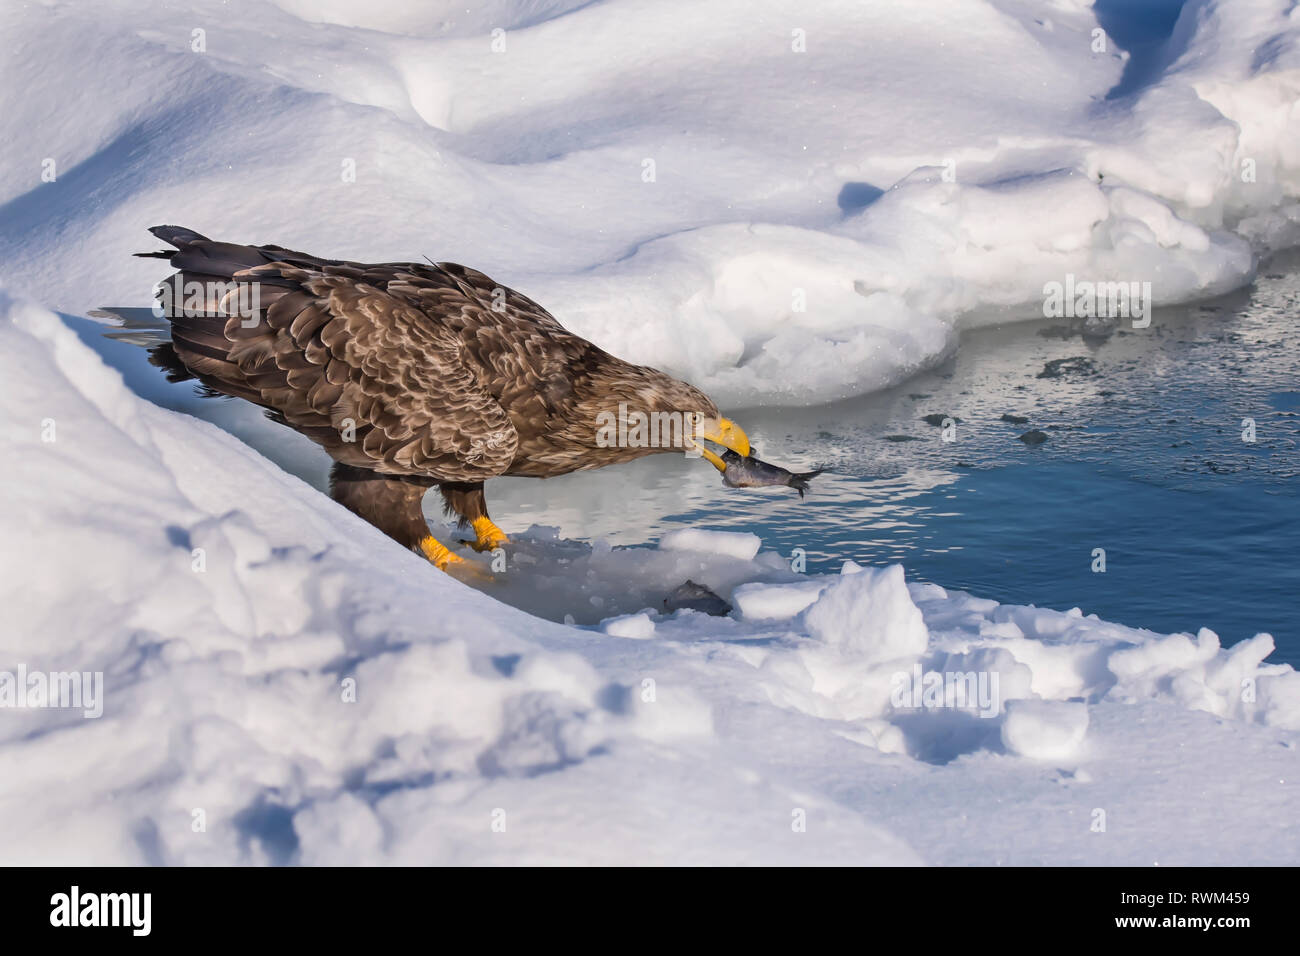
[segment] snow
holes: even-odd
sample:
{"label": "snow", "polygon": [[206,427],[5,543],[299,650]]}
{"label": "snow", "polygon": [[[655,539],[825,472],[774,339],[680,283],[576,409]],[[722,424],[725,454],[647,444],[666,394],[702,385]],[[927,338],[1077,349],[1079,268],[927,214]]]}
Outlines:
{"label": "snow", "polygon": [[[566,540],[547,527],[514,533],[503,571],[467,556],[490,580],[475,591],[406,552],[294,474],[324,475],[320,453],[240,404],[187,404],[202,420],[155,406],[149,383],[129,387],[51,311],[148,304],[159,263],[128,256],[154,247],[143,227],[177,221],[218,238],[272,242],[341,258],[462,260],[527,293],[605,349],[691,379],[722,403],[807,404],[883,388],[950,353],[966,326],[1041,314],[1045,282],[1150,281],[1157,305],[1211,296],[1249,282],[1262,254],[1300,240],[1300,15],[1288,0],[1190,0],[1141,73],[1113,41],[1094,51],[1098,15],[1086,1],[926,0],[903,4],[640,0],[460,3],[195,1],[182,8],[125,0],[9,7],[0,25],[6,108],[0,115],[0,421],[7,461],[0,479],[0,672],[102,674],[102,717],[68,707],[9,707],[0,684],[0,862],[124,864],[705,863],[1187,865],[1296,862],[1300,674],[1272,663],[1266,633],[1225,650],[1214,633],[1157,635],[1085,614],[1007,605],[848,561],[839,575],[801,575],[756,536],[689,527],[640,549]],[[665,598],[689,579],[734,605],[725,617],[665,608]],[[625,489],[610,475],[597,505],[629,508]]]}
{"label": "snow", "polygon": [[1002,728],[1002,741],[1008,752],[1032,759],[1056,763],[1070,763],[1077,759],[1083,748],[1089,721],[1086,704],[1055,701],[1016,700],[1009,704]]}
{"label": "snow", "polygon": [[[1300,733],[1300,674],[1263,661],[1273,644],[1266,634],[1223,651],[1214,635],[1155,635],[1073,612],[1009,606],[904,578],[901,568],[846,565],[840,575],[801,576],[770,551],[746,559],[701,528],[705,551],[586,546],[538,528],[520,535],[518,563],[482,594],[440,573],[219,429],[138,398],[54,314],[11,297],[0,302],[0,349],[7,377],[0,404],[9,465],[1,478],[7,546],[0,561],[0,648],[29,671],[103,673],[103,716],[60,707],[0,709],[0,859],[7,863],[949,863],[1174,864],[1295,861],[1296,748]],[[730,616],[655,611],[655,599],[690,577],[738,606]],[[912,674],[969,676],[995,698],[910,694]],[[580,616],[591,623],[569,627],[505,606],[494,594],[559,618]],[[751,599],[782,613],[746,614]],[[590,605],[599,594],[614,616]]]}
{"label": "snow", "polygon": [[[197,0],[177,8],[126,0],[81,5],[54,1],[11,9],[0,27],[11,54],[0,67],[4,88],[25,90],[0,117],[0,135],[15,147],[0,157],[0,256],[7,285],[62,311],[147,303],[157,264],[125,257],[152,246],[141,227],[174,219],[218,238],[275,242],[333,256],[377,260],[433,258],[467,262],[532,296],[576,331],[617,354],[687,378],[725,404],[811,404],[887,387],[950,353],[963,326],[1041,315],[1046,282],[1150,281],[1157,305],[1213,296],[1251,281],[1260,255],[1300,240],[1300,22],[1289,0],[1187,0],[1170,36],[1136,65],[1088,3],[970,0],[875,5],[836,0],[797,10],[778,0],[697,4],[689,0],[373,4]],[[49,109],[62,84],[76,90],[77,109]],[[48,160],[58,178],[41,181]]]}

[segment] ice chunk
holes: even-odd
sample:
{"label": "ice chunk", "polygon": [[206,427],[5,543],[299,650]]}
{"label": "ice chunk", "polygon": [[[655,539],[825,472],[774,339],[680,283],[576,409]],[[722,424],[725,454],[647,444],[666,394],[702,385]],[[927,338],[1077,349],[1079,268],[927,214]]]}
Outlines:
{"label": "ice chunk", "polygon": [[671,551],[695,551],[729,556],[744,561],[752,560],[756,555],[761,545],[761,539],[755,534],[687,528],[669,532],[661,537],[659,544],[660,550]]}
{"label": "ice chunk", "polygon": [[859,655],[866,661],[877,662],[913,657],[925,652],[928,641],[928,632],[921,613],[910,597],[901,564],[883,568],[863,568],[857,573],[843,575],[826,588],[805,614],[804,621],[811,636],[829,645]]}
{"label": "ice chunk", "polygon": [[642,640],[653,638],[655,633],[655,624],[651,616],[652,612],[647,610],[635,614],[623,615],[603,620],[600,625],[602,631],[611,636]]}
{"label": "ice chunk", "polygon": [[816,601],[829,582],[825,580],[810,579],[806,581],[778,584],[751,583],[740,586],[733,592],[732,599],[741,617],[748,621],[782,620],[794,617]]}

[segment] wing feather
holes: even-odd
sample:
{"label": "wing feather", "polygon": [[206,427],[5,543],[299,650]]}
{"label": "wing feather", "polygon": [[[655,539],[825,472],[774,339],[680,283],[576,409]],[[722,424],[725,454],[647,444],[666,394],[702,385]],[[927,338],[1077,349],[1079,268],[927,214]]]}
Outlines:
{"label": "wing feather", "polygon": [[280,247],[216,243],[182,227],[166,226],[152,231],[178,248],[171,261],[182,270],[172,282],[212,279],[254,288],[260,299],[255,323],[239,313],[233,292],[206,304],[208,315],[172,317],[174,358],[211,389],[260,403],[275,418],[316,440],[338,461],[390,474],[419,475],[443,481],[475,481],[507,472],[538,475],[567,471],[581,465],[587,422],[575,416],[580,388],[590,390],[593,373],[618,360],[566,330],[536,302],[480,272],[455,263],[358,263],[320,258]]}
{"label": "wing feather", "polygon": [[505,472],[514,456],[519,438],[506,412],[482,385],[476,364],[466,361],[460,335],[407,301],[367,282],[362,269],[300,257],[251,265],[240,248],[225,244],[210,251],[186,250],[185,261],[211,271],[214,262],[237,265],[233,278],[258,286],[261,310],[252,316],[240,315],[223,299],[222,325],[203,324],[203,316],[174,317],[173,342],[185,364],[205,360],[203,381],[211,387],[257,401],[276,417],[322,444],[336,460],[384,473],[418,475],[444,481],[479,481]]}

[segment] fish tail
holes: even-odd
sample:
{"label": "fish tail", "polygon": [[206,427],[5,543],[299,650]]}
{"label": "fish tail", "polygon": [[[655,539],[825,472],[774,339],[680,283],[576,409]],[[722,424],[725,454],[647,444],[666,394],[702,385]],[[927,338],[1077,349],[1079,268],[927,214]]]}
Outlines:
{"label": "fish tail", "polygon": [[805,497],[805,493],[809,487],[808,482],[822,473],[825,469],[819,469],[809,472],[792,474],[787,482],[787,485],[797,490],[801,499]]}

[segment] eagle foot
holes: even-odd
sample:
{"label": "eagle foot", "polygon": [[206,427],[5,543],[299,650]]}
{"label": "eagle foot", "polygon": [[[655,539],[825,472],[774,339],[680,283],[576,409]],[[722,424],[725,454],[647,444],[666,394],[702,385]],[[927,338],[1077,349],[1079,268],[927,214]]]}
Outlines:
{"label": "eagle foot", "polygon": [[491,551],[504,544],[510,543],[507,535],[486,516],[474,520],[471,524],[477,539],[475,543],[471,545],[478,552]]}
{"label": "eagle foot", "polygon": [[455,554],[431,536],[427,536],[419,541],[419,548],[426,558],[440,570],[446,571],[449,565],[463,562],[464,559]]}

